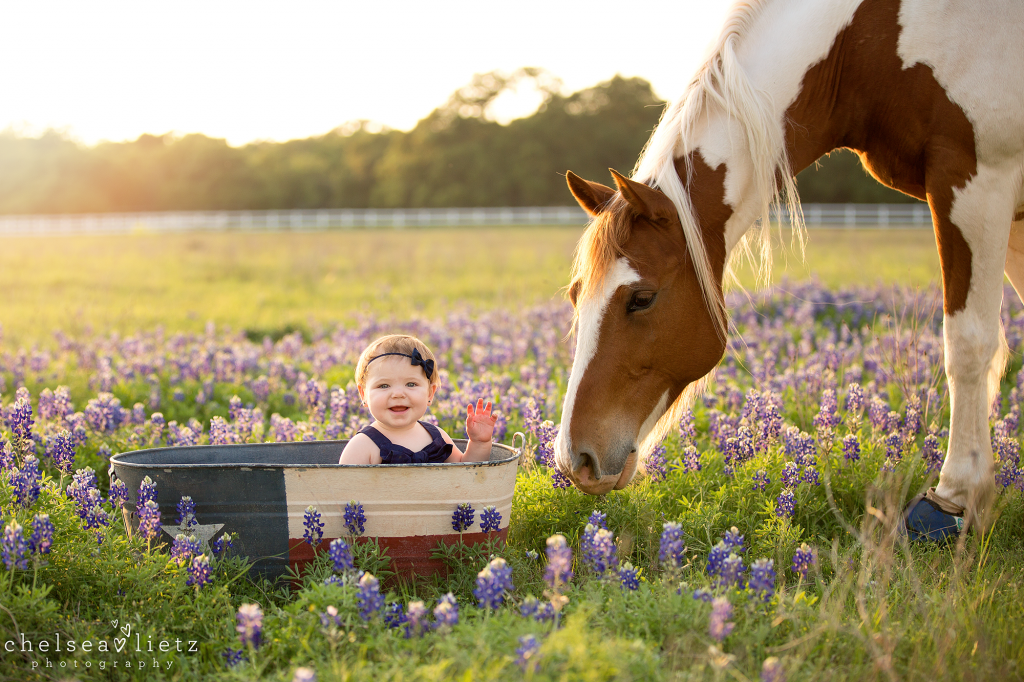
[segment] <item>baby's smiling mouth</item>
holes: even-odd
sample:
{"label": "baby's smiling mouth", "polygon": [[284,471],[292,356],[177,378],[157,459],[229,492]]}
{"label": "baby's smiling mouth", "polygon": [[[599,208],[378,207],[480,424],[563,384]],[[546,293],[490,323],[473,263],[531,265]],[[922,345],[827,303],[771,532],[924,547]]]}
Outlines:
{"label": "baby's smiling mouth", "polygon": [[395,406],[388,409],[393,412],[403,412],[408,410],[409,408],[406,406]]}

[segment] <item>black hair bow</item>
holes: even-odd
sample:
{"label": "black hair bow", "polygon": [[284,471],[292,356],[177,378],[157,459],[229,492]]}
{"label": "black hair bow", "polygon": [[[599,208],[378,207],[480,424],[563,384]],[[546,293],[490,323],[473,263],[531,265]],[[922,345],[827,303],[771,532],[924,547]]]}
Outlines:
{"label": "black hair bow", "polygon": [[424,359],[418,350],[419,349],[414,348],[410,356],[412,365],[414,366],[418,365],[422,366],[427,377],[428,381],[432,379],[434,371],[434,360],[430,359]]}

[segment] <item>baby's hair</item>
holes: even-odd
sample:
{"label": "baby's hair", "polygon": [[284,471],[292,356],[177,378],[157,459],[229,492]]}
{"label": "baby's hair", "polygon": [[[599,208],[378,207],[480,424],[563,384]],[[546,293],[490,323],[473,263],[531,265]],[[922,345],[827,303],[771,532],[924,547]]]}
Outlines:
{"label": "baby's hair", "polygon": [[[415,348],[424,359],[434,361],[435,368],[437,364],[434,354],[420,339],[411,336],[398,334],[381,337],[370,343],[360,356],[356,365],[355,376],[356,383],[360,388],[365,388],[369,364],[372,359],[384,353],[398,353],[410,355]],[[436,368],[430,380],[430,385],[439,386],[439,373]],[[377,362],[383,362],[383,359]]]}

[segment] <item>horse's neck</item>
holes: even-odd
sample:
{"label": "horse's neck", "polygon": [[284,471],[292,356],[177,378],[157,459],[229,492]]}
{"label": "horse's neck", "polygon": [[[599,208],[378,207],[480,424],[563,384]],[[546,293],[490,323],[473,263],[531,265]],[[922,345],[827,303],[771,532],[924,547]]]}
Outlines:
{"label": "horse's neck", "polygon": [[[758,93],[762,107],[768,107],[768,118],[780,128],[775,140],[784,140],[791,173],[795,174],[819,157],[837,146],[840,138],[829,109],[829,75],[837,73],[846,49],[836,42],[854,17],[862,0],[823,1],[819,0],[776,0],[765,4],[736,39],[735,59],[747,78],[749,91]],[[763,183],[758,183],[755,165],[758,154],[754,146],[771,144],[759,126],[744,126],[732,115],[720,110],[706,119],[697,149],[712,168],[724,163],[727,169],[723,198],[733,211],[724,227],[727,252],[731,250],[762,214],[766,198]],[[806,76],[817,74],[809,83]],[[886,0],[866,0],[872,3]]]}

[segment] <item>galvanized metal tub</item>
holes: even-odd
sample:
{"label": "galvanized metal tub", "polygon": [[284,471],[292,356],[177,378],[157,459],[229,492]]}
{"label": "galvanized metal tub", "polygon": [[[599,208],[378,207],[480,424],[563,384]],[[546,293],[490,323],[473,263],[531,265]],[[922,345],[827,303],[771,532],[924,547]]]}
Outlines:
{"label": "galvanized metal tub", "polygon": [[[427,576],[444,570],[443,563],[430,557],[439,542],[475,544],[493,538],[506,539],[521,449],[494,443],[489,461],[471,463],[379,465],[338,465],[338,459],[348,440],[157,448],[121,453],[110,458],[114,475],[126,483],[130,497],[124,518],[130,534],[137,527],[136,494],[144,477],[150,476],[157,488],[165,541],[170,541],[177,532],[177,503],[183,495],[193,498],[201,536],[211,541],[227,531],[235,538],[233,552],[253,560],[253,572],[269,577],[283,576],[289,566],[297,570],[314,557],[313,548],[303,540],[305,509],[311,505],[321,513],[325,529],[318,551],[326,551],[331,540],[340,537],[350,539],[344,525],[344,506],[352,500],[362,504],[366,517],[364,537],[376,538],[392,559],[392,569],[401,576]],[[461,534],[453,529],[452,516],[458,504],[469,501],[477,512],[474,525]],[[480,513],[486,505],[494,505],[502,517],[497,531],[480,531]],[[454,441],[464,450],[467,441]]]}

